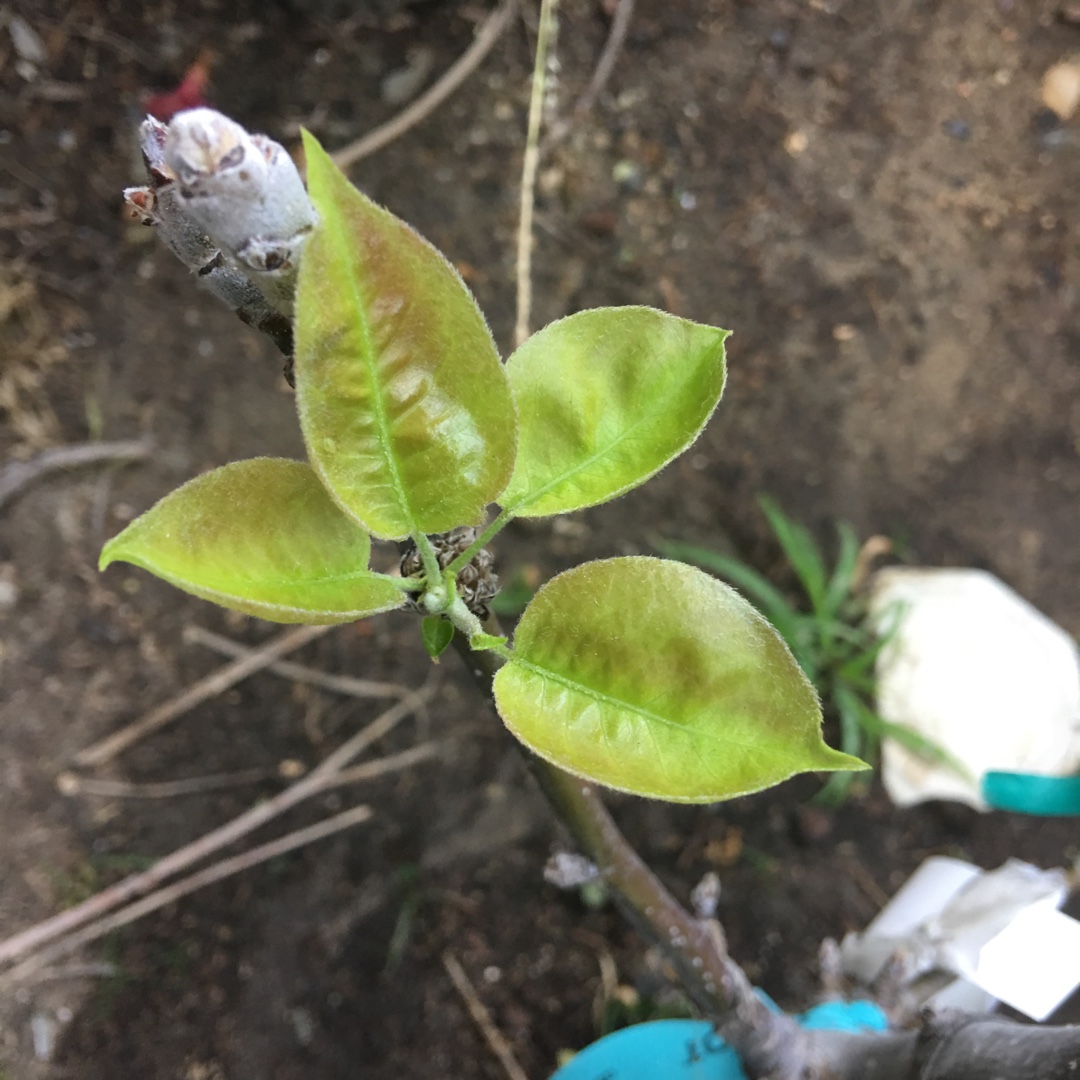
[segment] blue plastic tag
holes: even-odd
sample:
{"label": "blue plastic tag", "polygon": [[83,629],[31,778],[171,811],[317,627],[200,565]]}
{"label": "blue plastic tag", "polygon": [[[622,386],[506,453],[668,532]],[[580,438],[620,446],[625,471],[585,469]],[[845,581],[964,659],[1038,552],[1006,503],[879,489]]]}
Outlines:
{"label": "blue plastic tag", "polygon": [[[747,1080],[736,1055],[723,1041],[708,1022],[692,1020],[664,1020],[632,1026],[609,1035],[584,1049],[552,1076],[550,1080]],[[858,1001],[849,1003],[831,1002],[816,1007],[798,1019],[803,1026],[813,1029],[886,1031],[889,1023],[882,1010],[871,1002]]]}
{"label": "blue plastic tag", "polygon": [[990,806],[997,809],[1043,816],[1080,816],[1080,776],[1052,776],[1001,771],[989,771],[982,778],[982,796]]}

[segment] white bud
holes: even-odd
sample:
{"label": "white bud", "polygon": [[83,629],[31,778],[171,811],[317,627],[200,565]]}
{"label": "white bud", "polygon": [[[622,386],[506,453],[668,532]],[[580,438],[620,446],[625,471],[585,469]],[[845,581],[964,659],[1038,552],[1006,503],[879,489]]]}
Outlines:
{"label": "white bud", "polygon": [[169,128],[149,116],[140,127],[140,143],[150,182],[147,186],[129,188],[124,191],[125,203],[136,220],[155,227],[160,237],[181,262],[197,275],[201,283],[233,309],[247,323],[267,334],[287,356],[292,353],[291,330],[287,317],[277,305],[271,306],[266,296],[244,269],[226,255],[189,212],[179,194],[179,183],[173,170],[167,162],[165,153]]}
{"label": "white bud", "polygon": [[212,109],[201,108],[180,113],[170,122],[164,138],[164,164],[177,181],[170,189],[187,215],[259,288],[274,309],[291,316],[297,269],[305,241],[318,219],[294,162],[283,147],[266,137],[248,134],[241,126]]}

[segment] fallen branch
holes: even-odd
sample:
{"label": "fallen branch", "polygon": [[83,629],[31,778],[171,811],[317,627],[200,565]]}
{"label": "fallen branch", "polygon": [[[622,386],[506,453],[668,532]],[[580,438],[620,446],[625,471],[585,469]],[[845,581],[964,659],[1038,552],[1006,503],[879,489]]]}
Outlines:
{"label": "fallen branch", "polygon": [[575,105],[570,115],[554,123],[545,141],[545,152],[549,152],[567,137],[576,123],[591,111],[611,76],[618,56],[623,47],[630,23],[635,0],[618,0],[618,5],[614,14],[608,36],[590,83]]}
{"label": "fallen branch", "polygon": [[111,759],[148,735],[159,730],[203,702],[220,694],[246,678],[329,631],[330,626],[301,626],[287,631],[243,658],[225,666],[197,682],[169,701],[157,707],[140,719],[76,754],[74,761],[80,767],[97,766]]}
{"label": "fallen branch", "polygon": [[473,42],[455,63],[424,93],[395,117],[330,155],[338,167],[345,170],[360,160],[383,148],[422,121],[449,97],[481,63],[507,29],[516,10],[518,0],[506,0],[489,15],[479,29]]}
{"label": "fallen branch", "polygon": [[32,977],[34,982],[64,981],[81,979],[102,978],[111,978],[118,974],[118,969],[115,964],[106,962],[87,962],[89,963],[72,964],[61,967],[46,967],[35,972]]}
{"label": "fallen branch", "polygon": [[335,776],[329,776],[319,790],[323,791],[362,781],[374,779],[406,768],[437,756],[440,750],[450,739],[428,741],[394,755],[388,755],[344,770]]}
{"label": "fallen branch", "polygon": [[213,774],[163,782],[135,783],[117,780],[104,780],[81,776],[69,771],[62,772],[57,778],[57,787],[61,794],[69,797],[79,795],[112,798],[161,799],[201,794],[253,784],[279,775],[279,771],[263,768],[253,768],[230,773]]}
{"label": "fallen branch", "polygon": [[53,448],[43,451],[27,461],[13,461],[4,466],[0,473],[0,509],[24,490],[39,479],[52,473],[93,464],[129,462],[146,459],[152,448],[151,443],[146,439],[111,442],[93,442]]}
{"label": "fallen branch", "polygon": [[83,902],[15,935],[0,943],[0,963],[8,963],[134,899],[143,896],[174,875],[255,830],[283,812],[332,785],[334,778],[365,748],[385,736],[404,718],[430,700],[434,693],[434,684],[429,684],[383,713],[330,755],[308,775],[274,797],[257,805],[225,824],[165,857],[146,870],[129,876]]}
{"label": "fallen branch", "polygon": [[614,15],[608,37],[589,86],[578,101],[574,109],[574,116],[582,116],[591,110],[611,75],[618,55],[622,48],[627,34],[634,5],[634,0],[618,0],[618,4]]}
{"label": "fallen branch", "polygon": [[451,952],[447,950],[442,957],[443,964],[449,975],[454,986],[464,1001],[471,1016],[494,1055],[498,1058],[510,1080],[529,1080],[518,1063],[508,1042],[499,1030],[486,1007],[480,999],[463,968]]}
{"label": "fallen branch", "polygon": [[0,991],[38,972],[41,968],[114,931],[197,890],[266,861],[360,823],[368,821],[373,815],[369,806],[358,806],[311,826],[297,830],[279,838],[217,863],[167,887],[158,890],[127,906],[120,911],[97,920],[69,935],[0,976]]}

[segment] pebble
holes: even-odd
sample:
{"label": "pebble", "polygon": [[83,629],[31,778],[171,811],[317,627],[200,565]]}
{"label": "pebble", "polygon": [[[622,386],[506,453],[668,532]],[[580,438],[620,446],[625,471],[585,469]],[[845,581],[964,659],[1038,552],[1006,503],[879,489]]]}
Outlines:
{"label": "pebble", "polygon": [[1044,107],[1036,111],[1032,117],[1031,126],[1037,140],[1040,145],[1047,149],[1055,149],[1063,145],[1066,140],[1066,133],[1059,116],[1051,109]]}
{"label": "pebble", "polygon": [[380,88],[382,99],[392,105],[400,105],[414,97],[427,79],[434,66],[435,56],[433,49],[421,47],[414,50],[406,67],[393,71],[383,78]]}
{"label": "pebble", "polygon": [[805,132],[797,130],[788,134],[784,141],[784,147],[787,152],[794,156],[802,153],[808,148],[808,137]]}
{"label": "pebble", "polygon": [[1063,121],[1070,120],[1080,106],[1080,64],[1072,62],[1061,62],[1048,69],[1043,77],[1041,93],[1043,104]]}
{"label": "pebble", "polygon": [[30,65],[39,66],[44,64],[47,58],[47,51],[40,37],[30,24],[21,15],[12,15],[8,21],[8,31],[11,37],[14,48],[19,58]]}
{"label": "pebble", "polygon": [[38,1011],[33,1014],[30,1024],[35,1057],[40,1061],[47,1062],[52,1060],[55,1052],[58,1023],[54,1016],[44,1012]]}
{"label": "pebble", "polygon": [[803,804],[796,809],[794,822],[797,835],[802,840],[809,843],[819,843],[828,837],[833,829],[833,816],[822,807],[807,804]]}
{"label": "pebble", "polygon": [[634,162],[627,160],[623,160],[616,163],[612,171],[612,178],[623,189],[630,192],[639,192],[644,185],[644,174],[640,167]]}
{"label": "pebble", "polygon": [[309,1010],[304,1008],[295,1008],[290,1011],[289,1016],[297,1042],[302,1046],[308,1046],[313,1041],[315,1033],[315,1019]]}
{"label": "pebble", "polygon": [[768,42],[771,48],[779,52],[784,52],[790,47],[791,41],[791,35],[787,30],[780,28],[772,30],[768,37]]}
{"label": "pebble", "polygon": [[942,129],[946,135],[959,141],[965,141],[970,138],[971,132],[970,126],[967,122],[960,119],[953,118],[943,122]]}

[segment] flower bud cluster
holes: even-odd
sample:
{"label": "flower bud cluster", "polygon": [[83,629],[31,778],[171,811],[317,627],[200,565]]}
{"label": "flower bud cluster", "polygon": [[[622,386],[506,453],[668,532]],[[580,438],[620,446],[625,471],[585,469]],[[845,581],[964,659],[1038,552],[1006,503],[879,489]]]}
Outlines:
{"label": "flower bud cluster", "polygon": [[[498,591],[498,578],[494,571],[494,557],[487,548],[479,550],[471,561],[458,573],[455,584],[458,597],[462,600],[470,612],[482,619],[488,616],[488,605]],[[476,538],[477,530],[471,527],[459,527],[447,533],[434,535],[429,538],[435,551],[439,567],[445,570],[456,557],[468,549]],[[400,570],[402,577],[416,577],[424,574],[421,557],[415,546],[410,543],[408,548],[402,555]]]}

